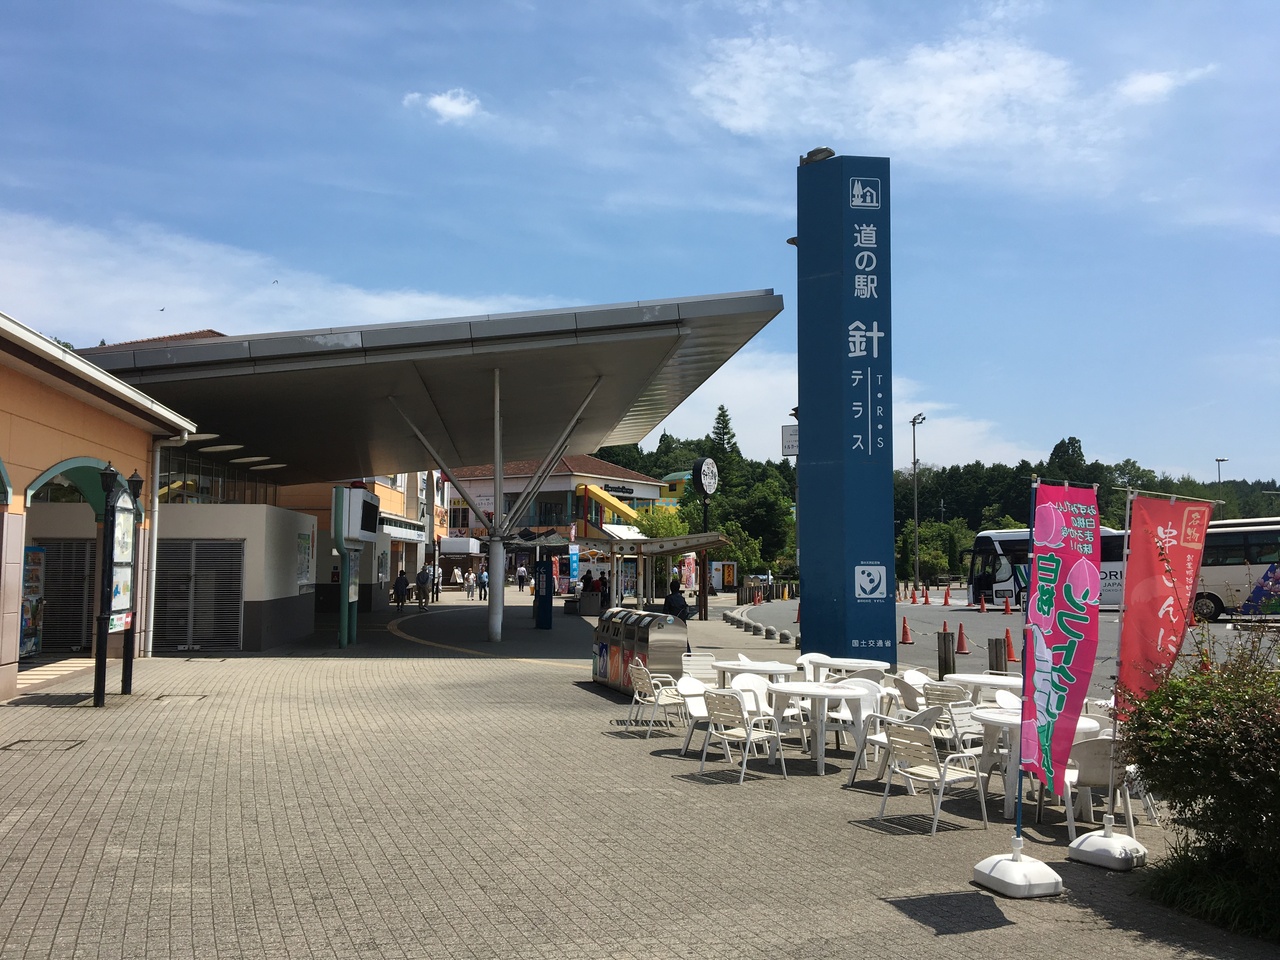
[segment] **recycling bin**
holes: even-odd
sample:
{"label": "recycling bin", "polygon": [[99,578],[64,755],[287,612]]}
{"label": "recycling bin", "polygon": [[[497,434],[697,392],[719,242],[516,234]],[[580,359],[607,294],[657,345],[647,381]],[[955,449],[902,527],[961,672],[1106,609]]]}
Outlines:
{"label": "recycling bin", "polygon": [[[610,608],[601,614],[594,636],[593,662],[597,664],[594,679],[622,692],[632,692],[628,666],[636,657],[652,671],[678,677],[682,671],[682,656],[687,648],[687,625],[679,618],[659,613],[647,613],[621,608]],[[608,665],[602,674],[597,666],[602,661]]]}

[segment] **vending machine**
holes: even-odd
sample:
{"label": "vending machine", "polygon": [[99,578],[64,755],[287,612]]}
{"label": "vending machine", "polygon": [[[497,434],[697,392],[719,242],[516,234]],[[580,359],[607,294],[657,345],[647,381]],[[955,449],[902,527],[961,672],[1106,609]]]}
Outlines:
{"label": "vending machine", "polygon": [[39,655],[41,651],[41,634],[44,604],[43,589],[45,562],[45,548],[33,546],[24,548],[23,585],[21,612],[21,630],[19,652],[19,658]]}

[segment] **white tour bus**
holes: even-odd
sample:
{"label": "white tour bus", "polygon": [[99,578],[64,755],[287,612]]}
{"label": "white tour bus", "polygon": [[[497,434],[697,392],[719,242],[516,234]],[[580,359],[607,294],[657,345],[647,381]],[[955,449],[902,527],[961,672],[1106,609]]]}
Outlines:
{"label": "white tour bus", "polygon": [[1211,521],[1208,528],[1200,573],[1200,584],[1195,603],[1195,615],[1198,620],[1216,620],[1224,611],[1245,615],[1280,614],[1280,517]]}
{"label": "white tour bus", "polygon": [[[984,598],[988,604],[999,606],[1007,599],[1011,605],[1023,607],[1029,576],[1029,530],[1025,528],[984,530],[977,534],[971,551],[962,551],[962,557],[969,552],[968,595],[969,602],[976,605]],[[1101,605],[1120,606],[1123,588],[1123,570],[1124,532],[1099,526],[1101,571]]]}
{"label": "white tour bus", "polygon": [[[1280,614],[1280,517],[1212,521],[1207,531],[1194,614],[1198,620],[1215,621],[1225,612],[1247,615]],[[977,535],[969,557],[968,598],[975,605],[984,597],[989,604],[1000,605],[1005,599],[1022,608],[1028,578],[1029,533],[1027,528],[983,531]],[[1102,605],[1119,607],[1123,592],[1125,532],[1101,527],[1101,554]]]}

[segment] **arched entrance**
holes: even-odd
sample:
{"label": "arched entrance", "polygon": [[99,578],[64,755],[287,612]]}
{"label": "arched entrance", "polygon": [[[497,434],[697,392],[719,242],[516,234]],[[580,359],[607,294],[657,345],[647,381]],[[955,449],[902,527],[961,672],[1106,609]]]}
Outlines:
{"label": "arched entrance", "polygon": [[[21,657],[88,657],[93,649],[99,579],[97,560],[100,544],[100,526],[107,495],[103,490],[101,475],[108,462],[95,457],[75,457],[60,461],[37,475],[25,491],[26,537],[24,572],[24,636]],[[117,476],[116,485],[124,487],[124,478]],[[28,611],[38,623],[28,621]]]}

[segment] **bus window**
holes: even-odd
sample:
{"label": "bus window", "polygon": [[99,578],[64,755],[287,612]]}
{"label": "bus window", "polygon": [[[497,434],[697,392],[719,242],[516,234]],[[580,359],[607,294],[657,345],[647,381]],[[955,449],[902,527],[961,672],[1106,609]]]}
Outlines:
{"label": "bus window", "polygon": [[1252,532],[1246,535],[1248,544],[1246,555],[1247,561],[1251,564],[1263,564],[1268,565],[1280,561],[1280,530],[1271,532]]}
{"label": "bus window", "polygon": [[1202,560],[1202,566],[1244,565],[1245,561],[1245,534],[1233,532],[1215,532],[1207,537]]}
{"label": "bus window", "polygon": [[1121,534],[1103,534],[1101,538],[1101,546],[1100,561],[1104,563],[1111,562],[1121,562],[1124,558],[1123,554],[1125,535]]}

